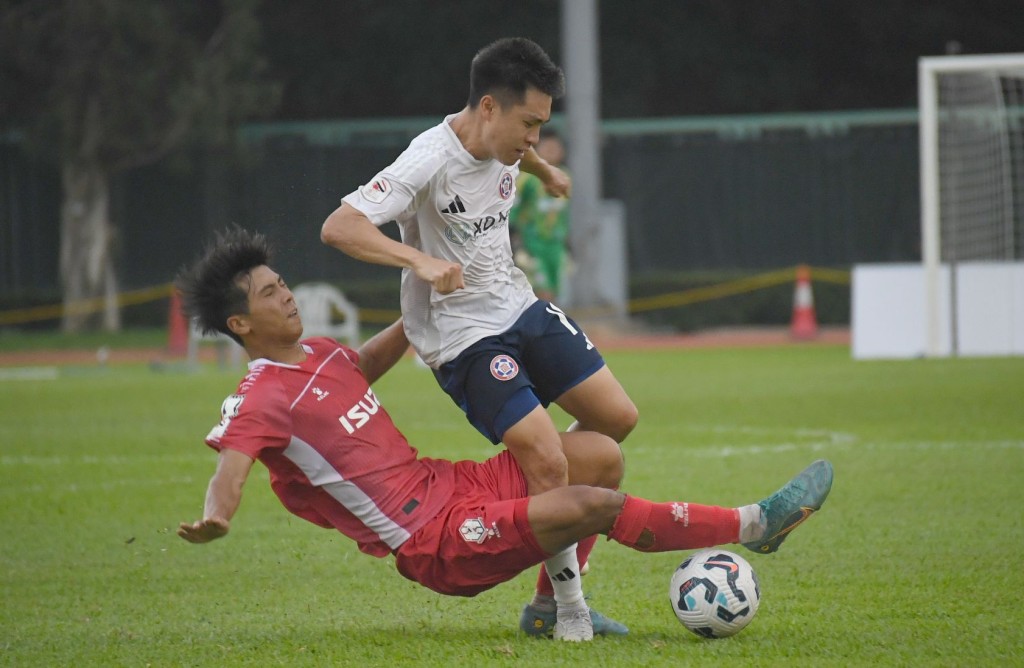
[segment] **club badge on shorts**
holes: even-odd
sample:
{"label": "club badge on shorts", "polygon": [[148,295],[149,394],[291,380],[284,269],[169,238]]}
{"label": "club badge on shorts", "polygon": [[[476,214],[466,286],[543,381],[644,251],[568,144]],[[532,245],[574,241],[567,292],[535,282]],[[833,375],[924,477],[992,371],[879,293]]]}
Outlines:
{"label": "club badge on shorts", "polygon": [[481,517],[466,519],[461,525],[459,530],[462,537],[468,542],[481,544],[489,538],[496,537],[502,537],[496,523],[492,523],[488,528]]}
{"label": "club badge on shorts", "polygon": [[512,379],[518,375],[519,368],[516,362],[507,355],[501,354],[494,357],[489,364],[491,375],[499,381],[507,381]]}

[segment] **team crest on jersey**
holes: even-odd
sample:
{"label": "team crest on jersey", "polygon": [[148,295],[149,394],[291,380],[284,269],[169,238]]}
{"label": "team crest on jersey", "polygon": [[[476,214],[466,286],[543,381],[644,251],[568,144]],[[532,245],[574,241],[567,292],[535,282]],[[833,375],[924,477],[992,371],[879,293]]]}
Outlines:
{"label": "team crest on jersey", "polygon": [[460,535],[468,542],[481,544],[489,538],[494,537],[500,538],[501,535],[497,527],[496,523],[492,523],[491,527],[487,527],[482,518],[478,518],[465,519],[460,528]]}
{"label": "team crest on jersey", "polygon": [[501,198],[506,200],[511,197],[514,185],[512,175],[508,172],[503,172],[499,181],[498,191]]}
{"label": "team crest on jersey", "polygon": [[519,369],[517,364],[512,358],[507,355],[502,354],[494,357],[490,363],[490,370],[493,377],[500,381],[507,381],[512,379],[517,376]]}
{"label": "team crest on jersey", "polygon": [[382,176],[378,175],[369,183],[364,186],[361,191],[362,196],[369,201],[375,203],[381,203],[386,197],[390,195],[392,191],[392,187],[389,181]]}

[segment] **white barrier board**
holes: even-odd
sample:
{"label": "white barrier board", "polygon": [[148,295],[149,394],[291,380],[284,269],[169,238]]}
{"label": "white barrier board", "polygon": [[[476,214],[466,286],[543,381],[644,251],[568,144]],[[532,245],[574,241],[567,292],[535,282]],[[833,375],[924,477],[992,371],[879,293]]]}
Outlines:
{"label": "white barrier board", "polygon": [[[925,273],[922,264],[858,264],[853,271],[851,304],[852,352],[854,359],[891,358],[915,358],[925,355],[927,336],[925,305]],[[991,356],[1024,355],[1024,263],[975,262],[959,264],[957,274],[957,316],[955,337],[959,356]],[[939,272],[940,326],[939,353],[944,356],[952,355],[954,334],[950,317],[950,278],[948,266],[943,265]]]}

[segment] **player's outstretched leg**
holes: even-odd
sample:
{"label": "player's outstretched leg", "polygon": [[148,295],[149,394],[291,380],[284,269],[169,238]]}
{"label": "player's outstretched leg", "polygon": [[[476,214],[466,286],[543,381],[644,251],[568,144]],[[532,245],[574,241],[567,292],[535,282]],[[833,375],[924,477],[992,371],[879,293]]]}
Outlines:
{"label": "player's outstretched leg", "polygon": [[[528,635],[540,637],[552,637],[556,622],[556,608],[552,599],[551,608],[531,603],[524,607],[519,621],[520,628]],[[594,635],[628,635],[628,627],[591,609],[590,616]]]}
{"label": "player's outstretched leg", "polygon": [[775,552],[792,531],[819,509],[828,495],[833,481],[833,467],[827,460],[819,460],[814,462],[775,493],[758,503],[765,526],[765,531],[761,539],[751,542],[744,542],[743,546],[755,552],[763,554]]}

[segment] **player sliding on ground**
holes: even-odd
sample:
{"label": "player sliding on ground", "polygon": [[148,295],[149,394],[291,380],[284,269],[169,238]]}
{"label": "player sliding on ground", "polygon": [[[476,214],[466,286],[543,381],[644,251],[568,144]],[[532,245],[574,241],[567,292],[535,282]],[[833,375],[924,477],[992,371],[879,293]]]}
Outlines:
{"label": "player sliding on ground", "polygon": [[[775,493],[757,504],[729,508],[682,502],[657,503],[618,492],[624,464],[616,441],[596,432],[577,431],[560,435],[569,466],[569,485],[529,497],[525,475],[507,450],[483,462],[421,458],[395,426],[370,387],[409,347],[399,320],[354,351],[326,337],[302,339],[302,322],[290,289],[270,265],[270,247],[263,236],[237,229],[222,235],[177,281],[186,310],[204,332],[222,332],[242,344],[252,360],[238,390],[223,402],[220,421],[205,439],[220,455],[207,491],[202,520],[179,525],[178,534],[189,542],[204,543],[227,535],[253,462],[258,458],[269,469],[272,488],[288,511],[319,526],[336,529],[357,542],[361,551],[377,557],[393,556],[400,574],[444,595],[473,596],[513,577],[587,536],[601,533],[622,544],[644,552],[694,549],[738,542],[760,554],[774,552],[796,526],[821,507],[832,485],[832,466],[826,461],[815,462]],[[568,640],[587,640],[565,632],[560,618],[553,636]]]}

